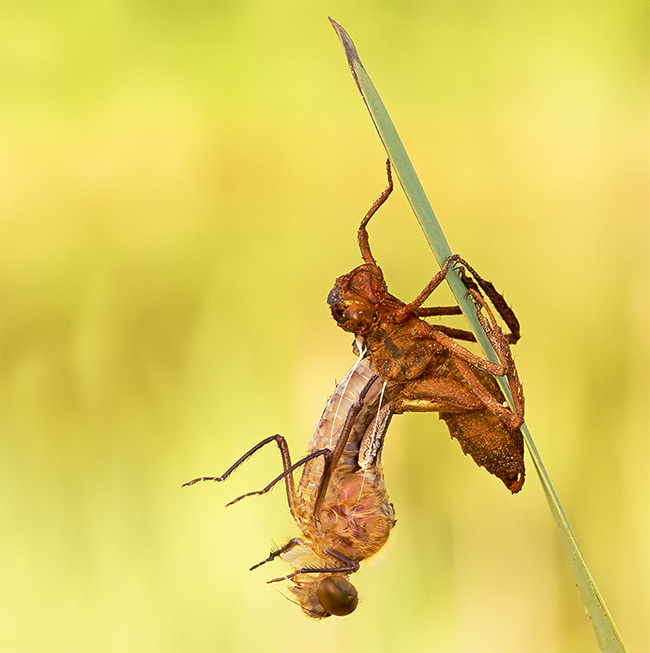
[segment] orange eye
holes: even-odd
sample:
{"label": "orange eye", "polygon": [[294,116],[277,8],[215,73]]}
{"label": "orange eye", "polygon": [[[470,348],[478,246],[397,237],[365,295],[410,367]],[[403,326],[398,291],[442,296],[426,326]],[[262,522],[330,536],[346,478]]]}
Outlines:
{"label": "orange eye", "polygon": [[362,300],[356,301],[342,301],[331,307],[331,311],[334,318],[342,329],[346,331],[361,334],[365,332],[372,327],[376,319],[376,312],[373,306]]}
{"label": "orange eye", "polygon": [[323,608],[332,615],[343,616],[350,614],[355,610],[358,604],[358,594],[354,586],[344,578],[337,576],[332,576],[324,579],[320,584],[317,591],[317,595],[320,603]]}
{"label": "orange eye", "polygon": [[368,321],[368,311],[364,309],[364,307],[360,303],[355,303],[350,305],[344,314],[348,321],[354,324],[362,324]]}

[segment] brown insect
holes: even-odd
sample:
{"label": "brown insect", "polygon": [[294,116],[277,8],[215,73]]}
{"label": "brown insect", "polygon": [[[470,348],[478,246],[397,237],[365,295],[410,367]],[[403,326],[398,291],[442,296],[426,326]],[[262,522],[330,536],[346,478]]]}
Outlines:
{"label": "brown insect", "polygon": [[[361,356],[356,364],[341,381],[328,401],[314,432],[307,456],[292,464],[286,440],[280,435],[270,436],[250,449],[220,477],[201,477],[184,484],[189,485],[205,480],[222,481],[258,450],[272,442],[277,443],[281,454],[284,471],[261,490],[245,494],[231,501],[228,506],[248,496],[264,494],[284,479],[289,509],[303,536],[292,539],[261,562],[253,566],[251,570],[280,557],[293,566],[294,572],[267,582],[292,581],[291,591],[306,615],[315,618],[350,614],[357,606],[358,594],[348,577],[359,569],[359,563],[379,551],[386,542],[395,522],[394,511],[386,492],[381,463],[383,440],[393,412],[388,405],[393,396],[370,366],[369,360]],[[295,486],[293,472],[303,465],[304,469],[299,484]]]}
{"label": "brown insect", "polygon": [[[337,279],[328,299],[333,317],[341,328],[361,337],[373,369],[389,386],[394,397],[388,409],[395,413],[413,412],[437,412],[446,423],[452,437],[458,440],[465,454],[470,454],[476,463],[501,479],[512,493],[518,492],[524,483],[523,438],[520,428],[523,422],[524,397],[509,346],[519,339],[519,324],[513,312],[491,283],[483,279],[458,255],[450,256],[436,274],[413,301],[406,304],[389,293],[382,271],[370,251],[367,224],[393,190],[390,161],[387,161],[388,185],[364,217],[358,230],[358,240],[364,264]],[[458,264],[465,267],[458,270],[477,309],[477,316],[499,360],[499,364],[480,358],[455,340],[476,341],[472,332],[429,323],[423,317],[460,314],[460,307],[421,307],[445,278],[450,269]],[[514,411],[510,408],[494,376],[506,376],[513,399]],[[509,334],[503,333],[481,291],[488,297],[510,330]]]}

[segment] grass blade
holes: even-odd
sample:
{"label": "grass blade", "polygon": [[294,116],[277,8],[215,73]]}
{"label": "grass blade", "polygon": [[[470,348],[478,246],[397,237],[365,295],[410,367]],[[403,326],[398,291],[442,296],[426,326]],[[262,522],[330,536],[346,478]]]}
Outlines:
{"label": "grass blade", "polygon": [[[452,254],[451,250],[401,140],[381,99],[361,62],[355,46],[345,29],[329,18],[342,43],[352,74],[393,166],[395,173],[440,265]],[[558,499],[527,426],[523,424],[522,428],[527,446],[542,486],[559,533],[560,538],[584,606],[593,628],[600,650],[609,653],[620,653],[626,650],[613,620],[596,585]],[[471,301],[465,297],[466,289],[457,272],[450,270],[447,280],[478,341],[490,360],[498,362],[493,350],[476,316],[476,310]],[[504,394],[511,399],[507,382],[499,377]]]}

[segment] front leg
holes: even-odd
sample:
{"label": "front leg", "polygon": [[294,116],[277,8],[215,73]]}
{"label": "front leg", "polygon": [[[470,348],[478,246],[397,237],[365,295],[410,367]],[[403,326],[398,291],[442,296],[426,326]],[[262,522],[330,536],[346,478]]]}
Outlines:
{"label": "front leg", "polygon": [[367,230],[367,225],[372,217],[388,198],[393,190],[393,184],[390,159],[386,160],[387,183],[386,187],[375,201],[362,220],[358,230],[357,238],[363,260],[366,263],[377,264],[372,254],[369,243],[369,238]]}
{"label": "front leg", "polygon": [[[429,297],[433,292],[445,279],[451,265],[460,259],[459,255],[455,254],[448,257],[442,267],[427,284],[414,300],[405,306],[403,311],[408,314],[417,313],[421,306]],[[425,308],[425,315],[430,314]],[[444,313],[442,314],[458,314],[457,313]],[[442,309],[445,310],[447,306]]]}

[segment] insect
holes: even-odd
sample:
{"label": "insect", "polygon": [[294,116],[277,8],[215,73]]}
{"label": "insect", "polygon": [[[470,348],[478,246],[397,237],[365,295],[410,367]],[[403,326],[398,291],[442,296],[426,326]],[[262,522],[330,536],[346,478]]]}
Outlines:
{"label": "insect", "polygon": [[[509,345],[519,340],[520,330],[516,316],[491,283],[483,279],[458,255],[449,256],[440,270],[411,303],[405,303],[389,293],[382,271],[371,253],[367,228],[368,223],[393,190],[390,159],[387,163],[388,184],[363,219],[358,230],[358,241],[364,264],[338,278],[328,297],[332,315],[341,328],[361,338],[371,363],[371,369],[386,381],[395,397],[387,409],[397,413],[410,412],[437,412],[446,423],[452,437],[458,440],[464,453],[471,455],[475,462],[502,480],[511,493],[519,492],[524,482],[523,438],[520,428],[523,422],[524,397]],[[472,332],[429,323],[423,317],[460,314],[460,307],[425,307],[421,306],[445,278],[449,270],[460,263],[459,272],[477,309],[477,315],[500,362],[494,363],[479,357],[456,341],[475,341]],[[505,376],[512,394],[514,410],[510,408],[494,376]],[[510,330],[509,334],[504,334],[481,291],[488,297]]]}
{"label": "insect", "polygon": [[[383,440],[393,412],[388,406],[393,394],[371,369],[369,361],[362,353],[358,361],[338,385],[328,401],[316,427],[306,456],[292,464],[287,441],[280,435],[273,435],[258,443],[238,460],[221,477],[201,477],[188,482],[186,486],[202,481],[223,481],[252,455],[267,444],[275,442],[280,451],[284,471],[264,488],[238,497],[227,505],[231,505],[248,496],[264,494],[284,479],[289,509],[302,534],[271,553],[265,560],[253,566],[252,570],[279,557],[292,565],[294,572],[267,582],[291,580],[290,590],[307,616],[319,619],[333,615],[343,616],[353,612],[358,603],[358,594],[348,577],[359,569],[359,563],[376,553],[384,546],[395,523],[395,513],[386,491],[381,463]],[[295,485],[293,472],[300,467],[304,467],[299,483]]]}

